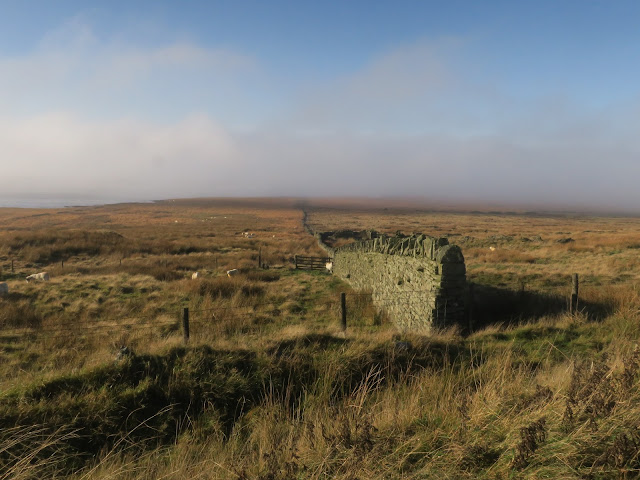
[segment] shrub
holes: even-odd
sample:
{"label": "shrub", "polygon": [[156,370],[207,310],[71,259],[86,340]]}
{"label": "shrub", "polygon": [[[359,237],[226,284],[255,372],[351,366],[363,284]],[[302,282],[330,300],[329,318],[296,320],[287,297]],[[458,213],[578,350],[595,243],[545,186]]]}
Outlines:
{"label": "shrub", "polygon": [[114,252],[123,248],[127,241],[123,236],[115,232],[107,231],[77,231],[72,230],[63,232],[49,231],[34,233],[27,236],[21,235],[15,237],[9,241],[9,248],[12,253],[21,252],[25,259],[33,262],[44,263],[56,262],[75,255],[85,254],[92,256]]}

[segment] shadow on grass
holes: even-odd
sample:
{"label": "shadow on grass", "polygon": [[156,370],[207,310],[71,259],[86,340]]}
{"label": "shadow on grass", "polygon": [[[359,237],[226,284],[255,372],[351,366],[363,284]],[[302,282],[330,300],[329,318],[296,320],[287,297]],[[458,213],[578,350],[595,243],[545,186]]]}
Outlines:
{"label": "shadow on grass", "polygon": [[[38,425],[49,434],[63,428],[75,432],[76,436],[59,445],[43,449],[33,456],[37,460],[60,454],[65,462],[55,467],[68,473],[87,466],[102,452],[118,449],[119,438],[126,439],[127,452],[133,454],[174,443],[180,434],[192,428],[193,422],[205,422],[212,430],[228,437],[238,421],[253,408],[275,397],[293,412],[303,408],[307,393],[320,394],[328,384],[329,405],[353,394],[368,380],[373,387],[394,380],[405,379],[426,369],[458,368],[471,362],[470,351],[461,344],[434,341],[422,336],[408,336],[398,349],[395,342],[370,345],[368,349],[351,351],[344,349],[351,341],[329,335],[311,334],[296,339],[278,342],[266,357],[244,350],[217,350],[207,346],[174,348],[161,355],[130,355],[118,361],[75,374],[63,375],[45,382],[22,386],[0,397],[0,424],[8,428],[24,425]],[[22,442],[0,452],[0,469],[12,459],[25,457],[36,447],[33,442]]]}
{"label": "shadow on grass", "polygon": [[297,350],[303,349],[306,353],[309,349],[316,350],[326,350],[332,348],[343,346],[347,341],[343,338],[337,337],[332,335],[324,334],[317,334],[313,333],[292,339],[284,340],[268,350],[269,353],[278,357],[289,354]]}
{"label": "shadow on grass", "polygon": [[[495,324],[516,325],[529,322],[545,316],[558,315],[569,311],[569,299],[560,295],[533,291],[517,290],[473,283],[473,299],[471,305],[471,312],[473,331]],[[578,306],[579,311],[592,321],[600,321],[613,312],[614,306],[609,302],[596,302],[580,300]]]}

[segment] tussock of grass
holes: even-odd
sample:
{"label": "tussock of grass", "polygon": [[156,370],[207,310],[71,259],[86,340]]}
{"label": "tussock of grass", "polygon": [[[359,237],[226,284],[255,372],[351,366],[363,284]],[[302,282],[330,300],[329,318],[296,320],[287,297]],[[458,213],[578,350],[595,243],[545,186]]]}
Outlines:
{"label": "tussock of grass", "polygon": [[108,255],[122,258],[136,254],[157,255],[185,255],[196,252],[207,251],[201,246],[187,245],[168,240],[155,240],[149,241],[128,238],[114,231],[86,230],[67,230],[65,231],[48,231],[32,233],[28,235],[20,234],[10,239],[7,244],[9,256],[14,256],[18,254],[27,261],[42,264],[59,262],[74,257],[83,255],[88,256]]}
{"label": "tussock of grass", "polygon": [[246,278],[251,281],[256,282],[266,282],[268,283],[278,281],[281,277],[280,273],[273,271],[261,271],[249,270],[246,274]]}
{"label": "tussock of grass", "polygon": [[236,277],[218,277],[211,280],[198,280],[186,284],[185,289],[202,297],[209,297],[213,299],[221,298],[226,299],[230,299],[237,295],[245,297],[257,297],[265,294],[265,289],[258,284],[245,280],[247,279]]}
{"label": "tussock of grass", "polygon": [[69,447],[69,442],[77,438],[75,432],[65,428],[52,431],[46,426],[33,425],[24,427],[3,428],[0,432],[0,479],[22,480],[35,478],[41,475],[43,471],[47,471],[52,477],[63,472],[64,463],[74,456],[74,452]]}
{"label": "tussock of grass", "polygon": [[0,328],[19,328],[23,327],[30,328],[36,328],[42,324],[42,317],[29,300],[18,298],[14,295],[11,295],[6,298],[0,298]]}
{"label": "tussock of grass", "polygon": [[[114,439],[123,434],[141,450],[172,442],[181,430],[176,425],[187,427],[186,417],[193,421],[214,410],[220,431],[228,435],[236,422],[271,394],[286,399],[292,408],[300,402],[305,390],[336,400],[358,391],[370,372],[383,366],[388,378],[398,377],[405,369],[433,368],[443,360],[431,349],[424,349],[418,360],[406,354],[397,356],[393,350],[381,345],[371,352],[358,347],[343,356],[344,362],[336,363],[334,358],[326,356],[327,351],[338,353],[345,341],[334,337],[312,335],[280,343],[259,356],[249,351],[217,351],[205,346],[188,349],[182,348],[172,349],[162,355],[133,355],[116,364],[102,367],[81,374],[62,377],[5,395],[0,403],[0,414],[4,425],[45,423],[52,431],[61,427],[74,429],[77,436],[75,442],[65,442],[74,453],[68,468],[76,468],[78,460],[112,447]],[[319,382],[326,367],[332,370],[330,383]]]}

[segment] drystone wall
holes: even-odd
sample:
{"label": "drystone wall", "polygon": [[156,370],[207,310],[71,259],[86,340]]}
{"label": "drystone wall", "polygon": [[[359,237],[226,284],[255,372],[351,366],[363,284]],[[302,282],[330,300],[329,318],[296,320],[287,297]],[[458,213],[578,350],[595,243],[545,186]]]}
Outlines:
{"label": "drystone wall", "polygon": [[374,305],[387,311],[399,329],[428,332],[434,327],[439,328],[463,323],[465,317],[466,281],[466,272],[463,254],[458,246],[449,245],[447,238],[435,238],[423,235],[416,235],[409,237],[380,237],[347,245],[334,249],[334,274],[346,279],[353,287],[371,292]]}

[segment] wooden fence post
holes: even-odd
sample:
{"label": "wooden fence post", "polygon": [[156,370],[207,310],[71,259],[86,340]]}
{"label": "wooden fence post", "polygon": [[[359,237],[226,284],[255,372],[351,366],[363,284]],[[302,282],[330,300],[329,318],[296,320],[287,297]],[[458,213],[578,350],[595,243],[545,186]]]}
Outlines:
{"label": "wooden fence post", "polygon": [[259,248],[258,259],[258,268],[261,268],[261,247]]}
{"label": "wooden fence post", "polygon": [[61,268],[64,268],[64,260],[62,260],[61,263]]}
{"label": "wooden fence post", "polygon": [[570,313],[573,314],[577,313],[578,300],[579,296],[579,281],[578,274],[574,273],[572,276],[572,291],[570,303]]}
{"label": "wooden fence post", "polygon": [[297,255],[294,255],[295,269],[298,269],[298,262]]}
{"label": "wooden fence post", "polygon": [[183,310],[183,327],[184,343],[187,344],[189,340],[190,336],[189,323],[189,309],[190,308],[186,307]]}
{"label": "wooden fence post", "polygon": [[346,293],[342,291],[341,296],[341,323],[342,331],[346,333],[347,325],[347,320],[346,299]]}

